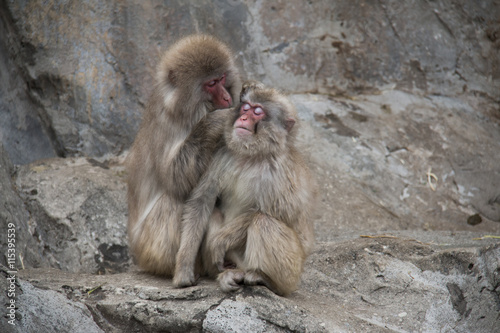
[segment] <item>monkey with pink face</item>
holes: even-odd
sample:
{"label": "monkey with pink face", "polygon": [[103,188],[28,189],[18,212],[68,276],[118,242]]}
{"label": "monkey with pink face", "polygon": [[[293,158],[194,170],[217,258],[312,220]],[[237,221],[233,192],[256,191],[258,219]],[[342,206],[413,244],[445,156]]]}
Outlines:
{"label": "monkey with pink face", "polygon": [[209,165],[212,154],[222,136],[229,109],[217,110],[231,107],[234,100],[239,98],[241,83],[232,52],[225,44],[213,37],[206,35],[191,35],[180,40],[169,48],[162,57],[157,74],[157,82],[146,107],[141,125],[127,159],[129,216],[128,223],[128,234],[131,251],[137,264],[145,271],[170,277],[174,274],[176,256],[180,242],[181,230],[180,225],[184,205],[194,187]]}
{"label": "monkey with pink face", "polygon": [[222,289],[226,291],[238,290],[243,285],[263,284],[279,295],[288,295],[297,288],[306,258],[314,247],[314,236],[311,212],[315,194],[314,183],[302,156],[295,146],[298,118],[295,108],[283,94],[260,83],[252,81],[244,85],[239,104],[228,118],[225,126],[224,139],[216,150],[209,168],[191,194],[184,208],[181,225],[182,231],[173,284],[179,287],[192,286],[196,281],[195,263],[202,261],[205,272],[213,276],[217,275]]}

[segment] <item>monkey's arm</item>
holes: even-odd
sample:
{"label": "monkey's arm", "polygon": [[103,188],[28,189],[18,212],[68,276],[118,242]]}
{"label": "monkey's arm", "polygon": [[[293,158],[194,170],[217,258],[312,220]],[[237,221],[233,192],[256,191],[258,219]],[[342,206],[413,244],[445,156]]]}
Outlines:
{"label": "monkey's arm", "polygon": [[207,169],[214,151],[220,146],[225,124],[230,115],[231,109],[217,110],[208,114],[198,122],[184,142],[173,159],[169,168],[172,178],[176,182],[176,186],[168,190],[173,191],[178,197],[182,198],[189,194],[197,184],[201,176]]}
{"label": "monkey's arm", "polygon": [[219,178],[223,167],[215,160],[211,168],[201,179],[198,185],[193,191],[191,196],[185,205],[181,225],[181,235],[180,248],[176,257],[176,264],[174,278],[173,282],[176,287],[184,287],[193,285],[195,282],[194,267],[197,255],[215,205],[217,197],[220,191],[219,186]]}

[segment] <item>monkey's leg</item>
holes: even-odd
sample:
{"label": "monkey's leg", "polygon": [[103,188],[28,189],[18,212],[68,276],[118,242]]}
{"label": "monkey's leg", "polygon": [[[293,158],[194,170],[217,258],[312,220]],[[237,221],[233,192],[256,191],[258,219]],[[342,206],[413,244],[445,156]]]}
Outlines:
{"label": "monkey's leg", "polygon": [[214,239],[220,232],[223,227],[224,223],[224,217],[220,209],[216,207],[211,215],[207,231],[200,250],[204,271],[207,275],[212,277],[216,277],[219,272],[219,270],[215,262],[211,245],[214,243]]}
{"label": "monkey's leg", "polygon": [[132,250],[139,266],[143,269],[151,273],[168,276],[173,276],[175,266],[176,254],[179,248],[180,232],[180,222],[182,214],[182,203],[166,195],[162,195],[157,201],[149,213],[141,224],[133,233],[133,239],[131,239]]}
{"label": "monkey's leg", "polygon": [[265,214],[256,214],[248,228],[244,262],[245,276],[245,284],[253,285],[258,284],[263,284],[276,293],[280,295],[287,295],[296,290],[302,271],[305,258],[304,250],[295,231],[282,222]]}
{"label": "monkey's leg", "polygon": [[243,252],[248,226],[251,219],[248,215],[242,215],[228,222],[226,221],[224,226],[215,232],[213,232],[207,237],[208,251],[212,257],[212,263],[217,266],[219,273],[225,270],[224,264],[226,257],[238,266],[238,260],[237,255],[230,255],[230,253],[237,252]]}
{"label": "monkey's leg", "polygon": [[[246,241],[246,231],[248,227],[248,222],[252,219],[247,215],[242,215],[232,220],[231,222],[223,221],[224,225],[211,224],[210,231],[207,235],[204,262],[209,268],[209,274],[216,275],[220,272],[217,278],[220,284],[222,290],[228,292],[240,289],[246,273],[240,268],[242,260],[245,241]],[[229,269],[227,266],[237,266]]]}

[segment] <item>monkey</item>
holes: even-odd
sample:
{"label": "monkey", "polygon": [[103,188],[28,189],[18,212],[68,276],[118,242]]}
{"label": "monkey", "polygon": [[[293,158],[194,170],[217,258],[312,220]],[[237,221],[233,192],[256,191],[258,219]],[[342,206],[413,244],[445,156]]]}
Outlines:
{"label": "monkey", "polygon": [[179,40],[168,49],[162,57],[157,70],[156,82],[143,114],[143,119],[126,161],[128,192],[128,234],[130,249],[135,261],[141,269],[149,273],[166,276],[173,276],[176,256],[180,242],[180,225],[184,203],[210,162],[212,154],[222,136],[227,116],[234,101],[238,100],[241,89],[240,75],[233,54],[227,45],[212,36],[199,34],[188,36]]}
{"label": "monkey", "polygon": [[[305,260],[314,247],[314,233],[311,215],[316,193],[315,184],[303,157],[296,147],[298,115],[294,106],[285,95],[258,82],[250,81],[244,84],[239,105],[235,107],[226,124],[224,138],[215,152],[210,167],[200,180],[184,207],[180,248],[177,254],[174,281],[175,287],[186,287],[195,284],[196,278],[193,268],[200,252],[206,273],[217,278],[223,291],[232,291],[240,289],[242,285],[264,285],[277,294],[285,297],[297,289]],[[218,212],[214,214],[214,205],[219,201]]]}

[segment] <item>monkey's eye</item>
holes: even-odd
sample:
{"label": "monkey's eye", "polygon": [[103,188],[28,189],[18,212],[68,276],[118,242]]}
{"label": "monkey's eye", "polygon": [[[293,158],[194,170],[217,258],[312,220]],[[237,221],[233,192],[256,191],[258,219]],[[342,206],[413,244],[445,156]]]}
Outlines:
{"label": "monkey's eye", "polygon": [[259,115],[263,114],[264,112],[264,110],[260,107],[256,107],[254,111],[254,114]]}
{"label": "monkey's eye", "polygon": [[211,87],[215,86],[215,85],[217,81],[215,80],[213,80],[209,82],[208,81],[207,86]]}
{"label": "monkey's eye", "polygon": [[251,107],[248,103],[247,104],[246,102],[243,106],[243,110],[247,111],[252,108]]}

